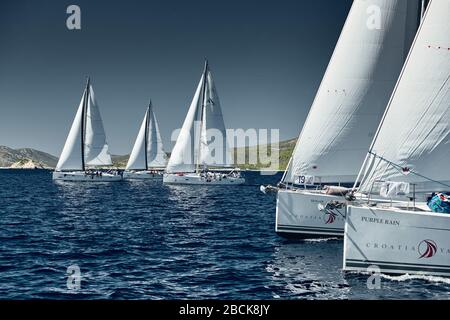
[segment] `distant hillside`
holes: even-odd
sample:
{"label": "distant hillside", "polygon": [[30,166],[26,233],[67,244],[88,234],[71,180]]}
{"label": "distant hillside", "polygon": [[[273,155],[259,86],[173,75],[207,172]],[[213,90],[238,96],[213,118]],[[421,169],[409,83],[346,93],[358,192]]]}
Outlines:
{"label": "distant hillside", "polygon": [[[32,166],[48,168],[52,168],[56,167],[58,158],[47,153],[30,148],[16,149],[12,149],[4,146],[0,146],[0,167],[10,167],[14,165],[14,167],[32,167]],[[284,170],[288,163],[296,143],[296,139],[280,142],[279,149],[279,170]],[[112,155],[113,166],[119,168],[125,168],[130,155]],[[239,152],[245,152],[246,163],[248,163],[250,158],[250,152],[258,154],[258,147],[237,148],[233,149],[232,153],[236,162],[236,154]],[[255,169],[255,170],[267,168],[269,166],[261,164],[258,160],[258,164],[254,164],[238,165],[242,169]],[[273,150],[272,146],[268,145],[266,150]]]}
{"label": "distant hillside", "polygon": [[57,165],[58,158],[47,153],[30,148],[14,149],[3,146],[0,146],[0,167],[9,167],[13,165],[20,166],[21,163],[25,164],[30,161],[38,167],[53,168]]}
{"label": "distant hillside", "polygon": [[40,163],[36,162],[32,160],[27,159],[23,159],[11,165],[10,168],[15,169],[45,169],[46,167]]}
{"label": "distant hillside", "polygon": [[125,168],[127,164],[129,157],[129,155],[112,155],[113,166],[119,168]]}
{"label": "distant hillside", "polygon": [[[262,169],[270,167],[265,164],[261,164],[259,158],[257,164],[249,164],[250,154],[258,155],[258,149],[262,147],[266,147],[270,156],[274,149],[270,144],[269,145],[255,146],[254,147],[236,148],[233,150],[234,154],[233,156],[236,162],[236,156],[237,152],[245,152],[246,165],[238,165],[242,169],[252,169],[257,170]],[[279,166],[278,170],[285,170],[287,166],[296,144],[297,139],[290,139],[292,140],[283,141],[279,143]]]}
{"label": "distant hillside", "polygon": [[[297,139],[293,139],[289,140],[280,142],[279,147],[279,166],[278,170],[285,170],[291,156],[296,143]],[[232,151],[232,156],[236,163],[236,156],[238,152],[245,152],[246,163],[249,163],[250,156],[250,152],[256,152],[256,156],[258,153],[258,147],[248,147],[244,148],[234,148]],[[130,155],[113,155],[112,158],[114,167],[124,168],[126,165]],[[269,166],[259,163],[257,164],[237,165],[242,169],[253,169],[255,170],[267,168]],[[272,146],[267,146],[267,150],[272,150]],[[268,152],[271,154],[271,151]],[[170,156],[170,154],[167,155]]]}

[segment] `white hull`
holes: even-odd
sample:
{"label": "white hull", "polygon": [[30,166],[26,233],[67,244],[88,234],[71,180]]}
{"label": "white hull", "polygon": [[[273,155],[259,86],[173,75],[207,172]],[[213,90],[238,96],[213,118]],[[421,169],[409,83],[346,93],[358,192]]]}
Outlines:
{"label": "white hull", "polygon": [[163,178],[163,174],[161,173],[156,173],[148,171],[134,171],[136,172],[129,171],[125,171],[123,174],[123,179],[130,180],[162,180]]}
{"label": "white hull", "polygon": [[344,219],[346,209],[345,205],[341,208],[329,210],[319,210],[320,204],[324,207],[329,203],[333,201],[337,201],[341,203],[347,203],[343,197],[328,195],[303,190],[299,191],[285,190],[279,190],[277,197],[276,220],[276,231],[278,235],[290,238],[311,238],[334,237],[342,237],[344,233],[345,217]]}
{"label": "white hull", "polygon": [[55,171],[53,174],[53,180],[63,181],[84,182],[114,182],[122,180],[122,176],[116,174],[102,173],[101,175],[89,174],[80,171],[72,172],[59,172]]}
{"label": "white hull", "polygon": [[344,271],[352,271],[365,272],[369,266],[377,266],[382,273],[393,274],[412,274],[450,276],[450,215],[408,211],[395,208],[378,208],[363,206],[348,206],[344,240]]}
{"label": "white hull", "polygon": [[188,173],[190,174],[185,174],[181,175],[177,174],[164,174],[163,183],[166,184],[175,184],[198,185],[241,185],[245,183],[245,179],[241,177],[239,178],[227,176],[226,178],[218,179],[208,179],[197,174],[193,173]]}

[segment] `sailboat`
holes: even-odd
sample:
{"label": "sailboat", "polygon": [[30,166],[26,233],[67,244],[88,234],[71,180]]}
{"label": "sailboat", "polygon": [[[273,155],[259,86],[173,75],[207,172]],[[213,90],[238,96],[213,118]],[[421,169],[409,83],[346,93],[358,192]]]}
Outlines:
{"label": "sailboat", "polygon": [[167,156],[164,150],[159,128],[153,109],[151,100],[146,112],[126,168],[126,170],[123,175],[124,179],[162,179],[162,173],[167,164]]}
{"label": "sailboat", "polygon": [[[286,171],[277,188],[270,187],[277,192],[276,223],[276,231],[279,235],[292,238],[342,237],[344,232],[346,198],[355,180],[366,153],[399,75],[417,29],[420,7],[418,1],[390,0],[354,0],[334,52],[300,135]],[[371,26],[369,13],[373,7],[380,8],[379,26]]]}
{"label": "sailboat", "polygon": [[[432,212],[425,201],[432,197],[433,193],[450,191],[450,173],[448,169],[450,151],[450,0],[431,0],[398,82],[360,172],[358,192],[370,198],[366,201],[348,206],[344,242],[344,271],[366,271],[369,266],[377,266],[382,273],[450,276],[450,215]],[[390,186],[391,195],[384,193],[386,186]],[[383,196],[388,198],[389,202],[377,200]],[[409,186],[404,188],[396,188],[400,185]]]}
{"label": "sailboat", "polygon": [[95,168],[108,166],[112,166],[112,160],[109,152],[102,120],[91,83],[89,77],[77,112],[55,170],[53,173],[53,180],[74,181],[90,181],[94,182],[119,181],[123,178],[118,172],[104,172]]}
{"label": "sailboat", "polygon": [[169,160],[163,180],[165,184],[225,185],[239,185],[245,183],[245,179],[241,175],[238,168],[227,172],[214,171],[211,169],[215,169],[231,168],[231,154],[228,146],[225,126],[219,99],[215,85],[209,68],[208,61],[205,61],[205,67],[190,107]]}

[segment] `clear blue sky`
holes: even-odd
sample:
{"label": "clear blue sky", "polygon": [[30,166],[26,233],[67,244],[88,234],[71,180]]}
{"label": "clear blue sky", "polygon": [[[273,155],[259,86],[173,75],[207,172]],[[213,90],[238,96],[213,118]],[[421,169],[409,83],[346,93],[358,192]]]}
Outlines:
{"label": "clear blue sky", "polygon": [[[253,128],[280,129],[281,139],[289,139],[298,135],[320,82],[352,2],[351,0],[276,0],[271,1],[251,0],[129,0],[125,1],[77,0],[1,0],[0,5],[0,144],[15,148],[30,147],[58,155],[61,151],[80,99],[87,75],[91,75],[103,118],[110,149],[113,154],[125,154],[130,152],[149,99],[153,100],[167,151],[173,147],[170,138],[172,131],[181,126],[202,71],[204,58],[208,57],[220,96],[227,128]],[[82,11],[82,31],[69,31],[66,27],[66,8],[71,4],[78,4]]]}

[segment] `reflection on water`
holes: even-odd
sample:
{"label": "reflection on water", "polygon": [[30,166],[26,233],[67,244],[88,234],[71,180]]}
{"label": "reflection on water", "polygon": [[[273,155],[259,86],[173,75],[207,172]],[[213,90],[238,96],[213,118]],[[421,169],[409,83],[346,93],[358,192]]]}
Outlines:
{"label": "reflection on water", "polygon": [[295,242],[284,242],[274,248],[274,258],[272,262],[268,264],[266,270],[272,274],[272,280],[276,286],[282,287],[286,294],[277,294],[275,298],[282,298],[293,297],[311,299],[343,299],[348,298],[349,287],[340,270],[342,260],[340,252],[342,252],[342,243],[335,240],[319,242],[312,245],[307,241]]}
{"label": "reflection on water", "polygon": [[[116,183],[53,183],[50,171],[12,171],[0,171],[0,212],[2,216],[0,227],[0,297],[7,299],[45,298],[58,299],[317,299],[348,299],[449,298],[450,283],[434,278],[418,277],[382,278],[381,290],[368,290],[366,275],[344,274],[340,271],[342,263],[342,242],[338,240],[289,242],[276,236],[274,230],[275,198],[259,193],[258,182],[275,184],[280,177],[260,177],[257,173],[245,172],[251,185],[239,187],[163,186],[160,181],[124,181]],[[81,290],[75,292],[67,289],[67,268],[71,265],[78,265],[82,273]]]}

